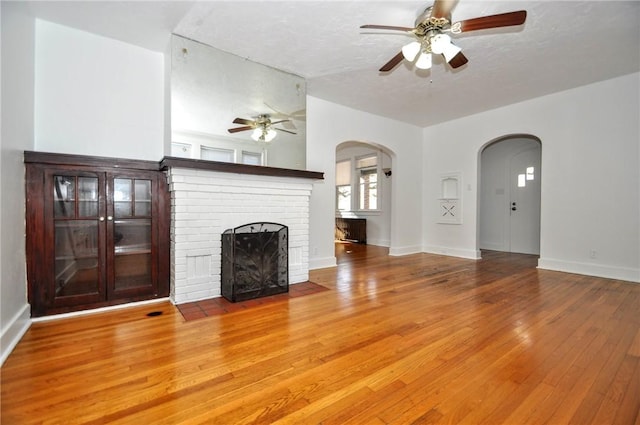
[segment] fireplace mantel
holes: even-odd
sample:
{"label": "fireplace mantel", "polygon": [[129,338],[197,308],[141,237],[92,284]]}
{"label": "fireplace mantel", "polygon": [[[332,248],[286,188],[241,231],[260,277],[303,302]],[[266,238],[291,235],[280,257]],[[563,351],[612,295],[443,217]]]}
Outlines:
{"label": "fireplace mantel", "polygon": [[305,178],[319,180],[324,179],[324,172],[280,168],[223,162],[173,157],[164,157],[160,164],[160,168],[164,170],[174,167],[179,168],[195,169],[231,173],[258,175],[277,177],[282,177]]}

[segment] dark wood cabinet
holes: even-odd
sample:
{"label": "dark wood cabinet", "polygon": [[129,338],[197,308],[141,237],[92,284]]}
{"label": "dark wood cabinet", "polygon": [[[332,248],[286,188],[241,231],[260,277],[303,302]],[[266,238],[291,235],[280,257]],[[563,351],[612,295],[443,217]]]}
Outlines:
{"label": "dark wood cabinet", "polygon": [[71,155],[25,152],[26,173],[27,267],[29,298],[33,317],[163,297],[169,295],[169,198],[165,175],[158,168],[158,163],[147,161],[122,160]]}

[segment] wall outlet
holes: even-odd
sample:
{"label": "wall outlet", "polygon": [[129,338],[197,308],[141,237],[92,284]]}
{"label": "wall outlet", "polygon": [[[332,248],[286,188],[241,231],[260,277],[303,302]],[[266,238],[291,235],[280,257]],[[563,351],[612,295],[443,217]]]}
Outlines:
{"label": "wall outlet", "polygon": [[595,249],[591,249],[589,253],[589,257],[592,259],[596,259],[597,257],[597,251]]}

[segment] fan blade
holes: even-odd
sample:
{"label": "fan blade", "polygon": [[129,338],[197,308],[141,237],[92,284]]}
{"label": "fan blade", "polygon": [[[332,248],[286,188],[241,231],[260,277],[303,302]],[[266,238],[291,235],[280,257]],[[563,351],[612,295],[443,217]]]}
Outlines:
{"label": "fan blade", "polygon": [[460,26],[460,32],[465,32],[479,30],[509,26],[520,25],[525,22],[527,13],[524,9],[520,11],[512,12],[487,16],[465,20],[458,22]]}
{"label": "fan blade", "polygon": [[434,3],[433,8],[431,12],[431,17],[440,18],[445,18],[449,19],[452,11],[456,4],[458,0],[435,0]]}
{"label": "fan blade", "polygon": [[467,63],[469,61],[468,60],[465,55],[461,52],[460,52],[455,56],[448,62],[451,67],[455,69]]}
{"label": "fan blade", "polygon": [[407,32],[410,32],[414,30],[414,28],[396,26],[378,25],[374,25],[366,24],[368,25],[364,25],[360,26],[360,28],[367,29],[373,29],[394,30]]}
{"label": "fan blade", "polygon": [[276,122],[271,122],[271,125],[282,123],[290,121],[289,119],[283,119],[285,120],[274,121]]}
{"label": "fan blade", "polygon": [[251,130],[255,127],[251,126],[246,126],[242,127],[228,129],[229,134],[230,133],[234,133],[244,131]]}
{"label": "fan blade", "polygon": [[253,122],[255,121],[241,118],[235,118],[233,121],[233,123],[237,124],[252,125],[255,123]]}
{"label": "fan blade", "polygon": [[292,134],[296,135],[298,133],[296,133],[292,131],[287,130],[279,128],[271,127],[274,128],[276,130]]}
{"label": "fan blade", "polygon": [[382,67],[378,70],[382,72],[386,72],[390,71],[398,65],[404,58],[402,51],[401,51]]}

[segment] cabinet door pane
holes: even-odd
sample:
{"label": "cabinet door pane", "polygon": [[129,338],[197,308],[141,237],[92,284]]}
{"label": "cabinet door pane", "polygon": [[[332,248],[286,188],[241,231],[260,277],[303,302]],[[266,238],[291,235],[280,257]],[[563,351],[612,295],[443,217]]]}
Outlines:
{"label": "cabinet door pane", "polygon": [[76,178],[73,176],[64,176],[56,175],[53,180],[54,184],[53,191],[54,213],[55,218],[71,218],[75,217],[75,200]]}
{"label": "cabinet door pane", "polygon": [[60,297],[85,294],[93,294],[99,292],[98,229],[97,220],[56,220],[54,237],[55,249],[55,297]]}
{"label": "cabinet door pane", "polygon": [[114,286],[116,290],[145,286],[149,286],[152,282],[151,259],[151,225],[152,223],[150,219],[127,219],[114,221],[114,245],[115,249],[114,270],[114,275],[115,279]]}
{"label": "cabinet door pane", "polygon": [[151,216],[151,190],[152,186],[150,180],[145,180],[135,179],[135,201],[134,214],[136,217],[145,216]]}
{"label": "cabinet door pane", "polygon": [[78,206],[78,215],[81,217],[98,217],[98,179],[91,177],[78,177],[78,195],[79,199]]}
{"label": "cabinet door pane", "polygon": [[132,179],[115,178],[114,181],[114,191],[113,195],[114,207],[114,214],[116,218],[125,217],[132,217]]}

